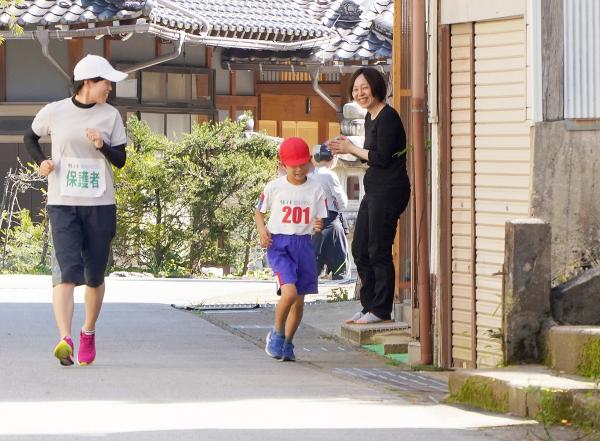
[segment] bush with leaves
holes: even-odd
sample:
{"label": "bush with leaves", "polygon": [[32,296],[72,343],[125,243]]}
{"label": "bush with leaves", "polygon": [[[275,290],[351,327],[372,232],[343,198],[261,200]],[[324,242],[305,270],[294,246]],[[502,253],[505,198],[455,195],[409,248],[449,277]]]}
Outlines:
{"label": "bush with leaves", "polygon": [[1,272],[6,273],[39,274],[50,274],[50,264],[49,260],[51,243],[50,245],[48,238],[46,220],[37,224],[32,221],[29,210],[23,209],[14,214],[11,228],[3,230],[2,233],[4,248],[0,250],[2,259]]}
{"label": "bush with leaves", "polygon": [[252,216],[255,203],[265,183],[272,178],[276,167],[277,150],[275,145],[262,137],[245,138],[243,131],[243,123],[230,121],[197,125],[179,142],[173,142],[151,132],[145,123],[133,118],[128,121],[128,132],[133,145],[128,148],[127,166],[116,172],[118,215],[117,236],[114,243],[115,260],[118,267],[143,269],[159,275],[197,274],[202,266],[235,266],[244,269],[247,265],[249,250],[257,241]]}

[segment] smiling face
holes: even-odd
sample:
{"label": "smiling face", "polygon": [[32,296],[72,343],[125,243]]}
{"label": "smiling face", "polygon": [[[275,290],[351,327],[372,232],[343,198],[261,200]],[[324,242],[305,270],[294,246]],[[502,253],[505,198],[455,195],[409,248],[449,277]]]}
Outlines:
{"label": "smiling face", "polygon": [[93,103],[105,103],[107,100],[112,89],[112,85],[110,81],[106,80],[97,81],[97,82],[86,80],[85,85],[87,89],[87,96],[88,102]]}
{"label": "smiling face", "polygon": [[301,165],[295,166],[285,166],[287,177],[288,182],[294,185],[301,185],[306,181],[306,177],[309,171],[309,166],[310,162]]}
{"label": "smiling face", "polygon": [[380,103],[380,100],[373,95],[371,87],[364,75],[360,74],[362,75],[357,76],[354,82],[352,90],[352,98],[363,108],[369,110]]}

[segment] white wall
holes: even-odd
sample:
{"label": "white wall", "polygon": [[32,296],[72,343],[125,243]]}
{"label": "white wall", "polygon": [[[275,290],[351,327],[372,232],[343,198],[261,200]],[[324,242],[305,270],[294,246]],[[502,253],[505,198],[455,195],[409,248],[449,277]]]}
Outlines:
{"label": "white wall", "polygon": [[525,15],[526,0],[505,0],[501,1],[495,0],[442,0],[441,5],[441,20],[442,24],[447,24],[462,23],[474,21],[490,20]]}

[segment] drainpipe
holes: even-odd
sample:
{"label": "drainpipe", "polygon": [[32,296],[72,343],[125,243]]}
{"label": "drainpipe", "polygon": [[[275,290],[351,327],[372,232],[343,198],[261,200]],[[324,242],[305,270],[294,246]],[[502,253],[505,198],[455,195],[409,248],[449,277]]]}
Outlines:
{"label": "drainpipe", "polygon": [[411,107],[413,144],[415,221],[416,223],[418,278],[417,290],[419,306],[419,329],[421,353],[421,364],[426,365],[432,364],[431,305],[429,278],[429,249],[428,239],[426,194],[424,128],[425,92],[425,0],[412,0],[412,67],[411,78],[412,88]]}
{"label": "drainpipe", "polygon": [[330,105],[336,112],[339,120],[341,115],[341,110],[339,105],[322,89],[318,81],[319,77],[320,67],[316,66],[312,66],[310,69],[310,74],[312,81],[312,86],[316,93],[324,99],[326,103]]}
{"label": "drainpipe", "polygon": [[140,70],[177,58],[181,54],[183,47],[185,41],[186,35],[184,31],[179,31],[179,38],[173,52],[161,56],[153,59],[136,64],[124,70],[127,73],[131,73]]}
{"label": "drainpipe", "polygon": [[[168,54],[146,61],[134,65],[123,71],[129,73],[150,67],[176,58],[181,54],[186,35],[184,31],[180,31],[178,41],[174,51]],[[38,42],[42,49],[42,53],[68,82],[71,83],[71,77],[52,56],[49,51],[49,31],[45,29],[34,31],[34,37]]]}
{"label": "drainpipe", "polygon": [[49,31],[46,29],[42,29],[34,31],[34,39],[40,44],[43,54],[58,71],[70,84],[71,79],[70,76],[62,67],[52,56],[49,51]]}

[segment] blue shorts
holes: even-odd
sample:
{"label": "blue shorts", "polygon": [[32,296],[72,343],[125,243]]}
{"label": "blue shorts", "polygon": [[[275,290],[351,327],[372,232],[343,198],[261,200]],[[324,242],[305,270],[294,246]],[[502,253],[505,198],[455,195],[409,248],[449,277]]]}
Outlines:
{"label": "blue shorts", "polygon": [[272,244],[267,251],[267,255],[268,261],[275,275],[278,287],[285,284],[294,284],[299,295],[311,294],[318,293],[318,278],[315,253],[312,244],[310,235],[294,235],[272,234]]}

